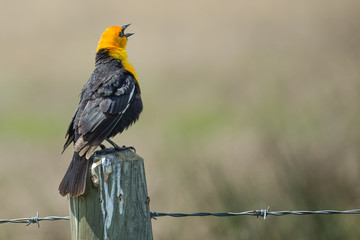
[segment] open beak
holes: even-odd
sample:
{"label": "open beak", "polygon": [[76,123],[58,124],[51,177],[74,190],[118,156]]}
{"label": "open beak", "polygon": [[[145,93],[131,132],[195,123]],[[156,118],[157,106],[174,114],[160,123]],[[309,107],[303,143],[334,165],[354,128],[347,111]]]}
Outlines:
{"label": "open beak", "polygon": [[[122,27],[122,32],[124,33],[125,29],[131,25],[132,24],[128,24],[123,26]],[[127,38],[134,34],[135,33],[125,33],[127,34],[123,34],[127,37]]]}

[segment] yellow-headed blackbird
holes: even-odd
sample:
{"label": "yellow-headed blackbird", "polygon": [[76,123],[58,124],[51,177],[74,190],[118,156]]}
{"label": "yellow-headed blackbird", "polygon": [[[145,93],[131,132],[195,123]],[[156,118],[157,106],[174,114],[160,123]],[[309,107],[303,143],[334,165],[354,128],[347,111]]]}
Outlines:
{"label": "yellow-headed blackbird", "polygon": [[88,165],[88,160],[98,146],[105,140],[106,140],[116,148],[120,148],[109,139],[126,129],[138,119],[143,108],[139,84],[136,72],[127,59],[128,55],[125,49],[128,37],[133,33],[124,33],[124,31],[130,24],[120,27],[114,26],[107,28],[100,38],[97,49],[95,63],[95,69],[80,93],[80,101],[77,109],[71,121],[66,134],[67,139],[64,146],[64,150],[72,143],[74,143],[74,154],[69,167],[59,187],[59,191],[62,196],[76,197],[83,194],[85,190],[86,180]]}

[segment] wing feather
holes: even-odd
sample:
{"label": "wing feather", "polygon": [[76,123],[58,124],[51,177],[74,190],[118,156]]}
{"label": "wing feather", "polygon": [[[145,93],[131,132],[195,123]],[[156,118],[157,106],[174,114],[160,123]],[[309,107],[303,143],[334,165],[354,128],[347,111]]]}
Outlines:
{"label": "wing feather", "polygon": [[[123,114],[133,100],[135,87],[135,81],[132,75],[128,75],[126,79],[124,80],[122,85],[116,82],[112,83],[112,94],[109,96],[109,85],[106,86],[107,90],[105,92],[101,85],[97,93],[98,95],[100,91],[105,96],[93,99],[92,98],[88,98],[84,108],[79,117],[77,126],[78,128],[78,133],[87,141],[87,145],[99,145],[110,133],[119,122]],[[117,84],[120,87],[116,87]]]}

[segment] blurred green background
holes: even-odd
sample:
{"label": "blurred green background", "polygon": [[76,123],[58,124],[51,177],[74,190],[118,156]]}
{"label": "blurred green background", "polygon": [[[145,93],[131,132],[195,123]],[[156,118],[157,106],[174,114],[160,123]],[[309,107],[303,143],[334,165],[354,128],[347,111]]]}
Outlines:
{"label": "blurred green background", "polygon": [[[242,211],[255,209],[288,210],[352,209],[359,208],[360,108],[360,2],[356,0],[340,1],[325,0],[279,1],[223,1],[187,0],[174,2],[162,0],[150,1],[2,1],[0,12],[0,115],[0,206],[0,218],[32,217],[39,211],[41,216],[68,216],[67,200],[58,194],[57,187],[68,166],[72,155],[70,149],[61,155],[65,132],[79,99],[78,94],[93,70],[96,45],[102,32],[109,26],[133,23],[128,32],[135,32],[128,42],[129,59],[139,74],[144,104],[144,111],[139,121],[125,133],[114,139],[119,145],[133,145],[145,160],[151,211],[161,212]],[[154,239],[360,239],[359,215],[312,216],[269,217],[266,221],[252,217],[217,218],[213,217],[191,218],[159,218],[153,222]],[[36,225],[0,224],[0,239],[69,239],[70,233],[68,221],[42,222],[39,230]]]}

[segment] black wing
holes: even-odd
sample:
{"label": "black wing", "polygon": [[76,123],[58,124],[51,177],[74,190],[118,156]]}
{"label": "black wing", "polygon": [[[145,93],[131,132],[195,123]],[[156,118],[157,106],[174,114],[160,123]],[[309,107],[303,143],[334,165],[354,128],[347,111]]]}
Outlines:
{"label": "black wing", "polygon": [[84,88],[82,92],[80,104],[78,109],[68,129],[68,139],[64,147],[67,147],[73,139],[75,142],[75,151],[83,155],[86,153],[86,157],[89,158],[95,149],[110,133],[118,123],[125,112],[133,100],[136,83],[136,81],[132,74],[123,71],[121,72],[116,72],[110,77],[102,81],[102,84],[92,85],[94,81],[90,80]]}

